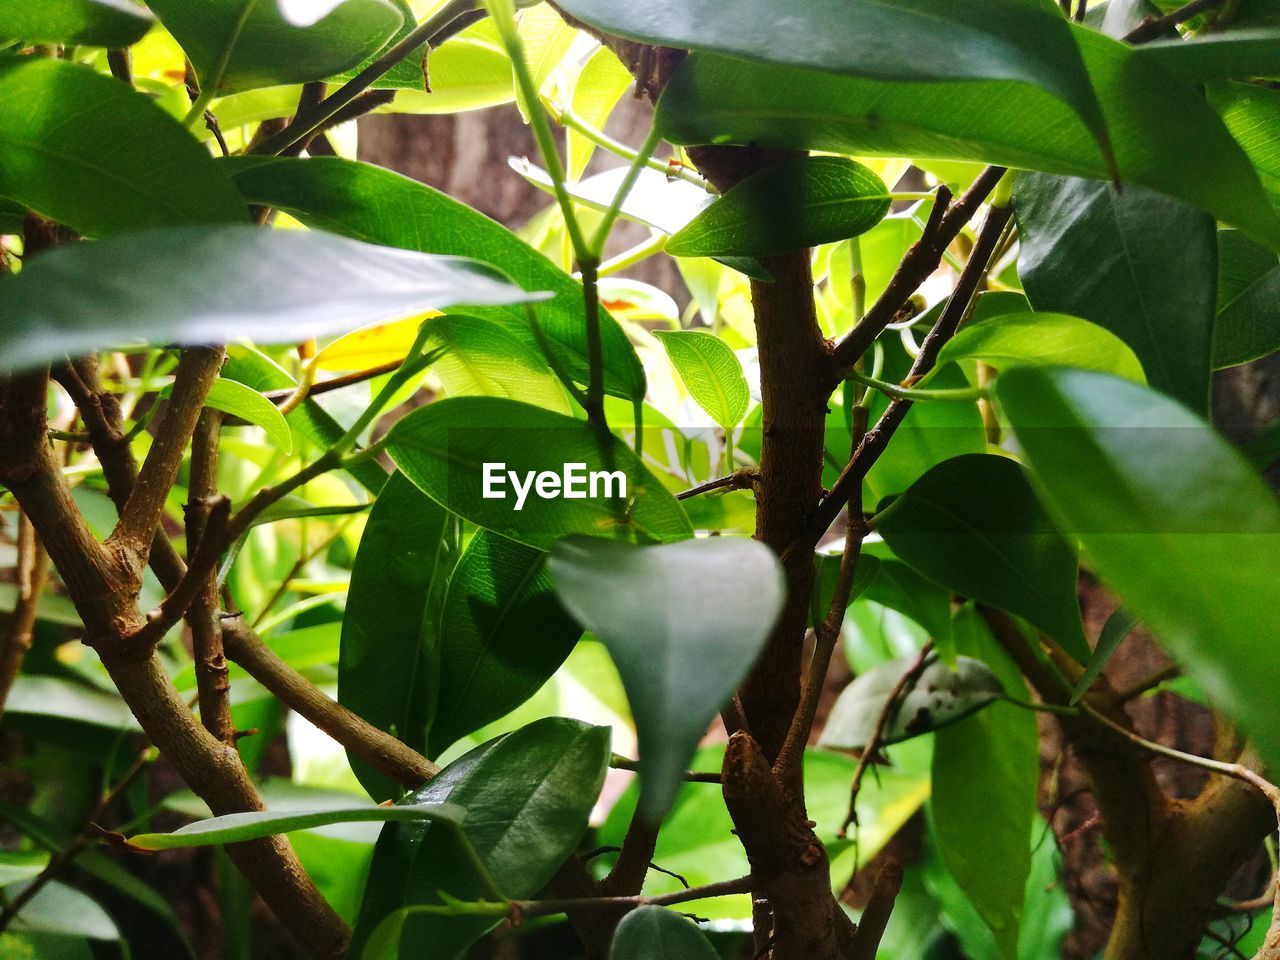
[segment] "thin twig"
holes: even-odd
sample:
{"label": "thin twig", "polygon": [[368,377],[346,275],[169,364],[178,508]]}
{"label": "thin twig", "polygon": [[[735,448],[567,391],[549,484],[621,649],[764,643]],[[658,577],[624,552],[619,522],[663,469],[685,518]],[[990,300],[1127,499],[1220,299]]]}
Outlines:
{"label": "thin twig", "polygon": [[31,648],[39,601],[44,589],[48,572],[48,559],[33,526],[25,514],[19,513],[17,552],[17,601],[11,614],[4,645],[0,650],[0,715],[2,717],[9,693],[20,671],[26,655]]}
{"label": "thin twig", "polygon": [[676,500],[684,500],[717,490],[724,490],[728,491],[754,488],[759,478],[758,472],[752,469],[744,468],[727,475],[706,482],[680,492],[676,494]]}
{"label": "thin twig", "polygon": [[1127,42],[1135,45],[1159,38],[1168,30],[1182,23],[1219,6],[1223,0],[1191,0],[1193,1],[1163,16],[1149,17],[1122,37]]}
{"label": "thin twig", "polygon": [[[717,784],[722,782],[720,772],[687,771],[683,775],[683,780],[690,782]],[[610,761],[610,767],[637,773],[640,769],[639,762],[617,754],[612,754]]]}

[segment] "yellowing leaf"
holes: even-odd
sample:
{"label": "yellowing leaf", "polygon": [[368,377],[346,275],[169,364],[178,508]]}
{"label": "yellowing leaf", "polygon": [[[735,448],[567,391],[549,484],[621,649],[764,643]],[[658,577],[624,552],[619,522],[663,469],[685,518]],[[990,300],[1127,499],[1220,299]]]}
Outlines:
{"label": "yellowing leaf", "polygon": [[366,327],[340,337],[321,350],[316,360],[317,370],[341,372],[367,369],[402,360],[412,345],[423,320],[441,315],[438,310],[400,320]]}

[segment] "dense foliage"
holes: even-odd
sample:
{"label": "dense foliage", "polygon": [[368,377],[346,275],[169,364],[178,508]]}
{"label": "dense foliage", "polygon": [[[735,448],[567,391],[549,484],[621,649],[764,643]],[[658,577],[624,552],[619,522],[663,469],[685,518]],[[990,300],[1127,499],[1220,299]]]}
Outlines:
{"label": "dense foliage", "polygon": [[[1280,453],[1280,421],[1224,424],[1211,399],[1227,371],[1280,351],[1280,81],[1280,7],[1275,0],[964,0],[148,0],[0,0],[0,561],[11,571],[0,585],[0,956],[15,957],[601,958],[832,960],[1052,960],[1072,927],[1101,926],[1108,960],[1280,955],[1280,900],[1227,901],[1274,848],[1280,754],[1280,506],[1265,476]],[[508,105],[529,125],[540,156],[512,159],[510,174],[549,194],[545,211],[514,232],[442,192],[355,158],[356,118],[370,112],[440,114]],[[631,93],[654,104],[647,137],[622,144],[604,129]],[[1110,895],[1092,904],[1071,845],[1089,833]],[[1147,725],[1155,697],[1193,720],[1193,737]],[[639,278],[665,256],[684,282],[666,291]],[[1067,828],[1055,817],[1086,792],[1089,817]],[[1120,668],[1139,645],[1154,672],[1134,679]]]}

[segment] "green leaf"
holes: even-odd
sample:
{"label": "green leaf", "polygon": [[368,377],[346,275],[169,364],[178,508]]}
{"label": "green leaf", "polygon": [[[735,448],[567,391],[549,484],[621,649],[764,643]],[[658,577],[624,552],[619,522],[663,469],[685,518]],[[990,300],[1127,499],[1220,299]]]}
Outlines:
{"label": "green leaf", "polygon": [[1251,27],[1211,33],[1188,40],[1171,38],[1149,42],[1139,48],[1142,59],[1156,63],[1186,81],[1196,83],[1227,79],[1241,79],[1280,75],[1280,30],[1264,27]]}
{"label": "green leaf", "polygon": [[689,393],[720,427],[729,431],[743,419],[750,402],[749,389],[738,358],[724,341],[710,332],[700,331],[654,331],[667,353]]}
{"label": "green leaf", "polygon": [[1280,349],[1280,262],[1275,254],[1236,231],[1225,230],[1218,233],[1218,280],[1217,313],[1213,334],[1213,366],[1219,368],[1246,363]]}
{"label": "green leaf", "polygon": [[186,0],[154,0],[149,5],[184,50],[195,69],[202,90],[215,90],[220,94],[255,88],[325,79],[359,63],[382,48],[403,24],[403,16],[393,3],[382,0],[344,0],[313,25],[299,26],[286,19],[277,3],[270,0],[209,0],[195,6]]}
{"label": "green leaf", "polygon": [[0,57],[0,193],[43,215],[92,236],[169,224],[247,221],[243,202],[207,153],[158,105],[113,79],[67,61],[36,57]]}
{"label": "green leaf", "polygon": [[[589,368],[585,313],[582,286],[504,227],[441,192],[381,168],[335,158],[236,161],[231,167],[235,182],[249,200],[282,209],[310,226],[372,242],[438,254],[469,257],[501,265],[504,272],[520,285],[554,293],[556,297],[538,307],[539,320],[561,363],[578,382],[587,384]],[[645,394],[645,373],[630,342],[614,318],[602,311],[601,334],[607,392],[625,399],[640,400]],[[527,325],[523,308],[468,312],[526,331]]]}
{"label": "green leaf", "polygon": [[669,239],[665,252],[676,257],[766,256],[775,255],[861,235],[878,223],[888,211],[890,200],[887,187],[875,173],[863,165],[844,157],[820,156],[784,160],[748,177],[725,193]]}
{"label": "green leaf", "polygon": [[[484,397],[464,397],[438,401],[405,416],[389,432],[388,451],[402,471],[424,492],[467,520],[519,542],[545,550],[565,535],[584,533],[622,538],[667,541],[693,536],[692,526],[674,498],[624,444],[610,434],[605,438],[585,422],[510,400]],[[549,479],[542,494],[527,482],[543,473],[559,476],[553,493]],[[569,479],[574,496],[562,496],[569,463],[577,470]],[[523,501],[516,487],[526,492]]]}
{"label": "green leaf", "polygon": [[551,370],[546,359],[529,340],[500,323],[476,317],[450,315],[430,320],[428,347],[443,347],[446,351],[432,367],[449,396],[480,395],[503,397],[566,414],[573,411],[566,392]]}
{"label": "green leaf", "polygon": [[1124,639],[1125,639],[1139,620],[1122,608],[1117,608],[1104,624],[1093,653],[1082,676],[1073,689],[1070,700],[1070,705],[1078,704]]}
{"label": "green leaf", "polygon": [[933,468],[877,515],[874,527],[898,556],[947,589],[1020,615],[1052,636],[1081,664],[1090,657],[1082,628],[1077,593],[1077,559],[1073,547],[1061,536],[1037,498],[1024,468],[1004,456],[977,454],[953,458]]}
{"label": "green leaf", "polygon": [[229,814],[195,822],[170,833],[150,833],[136,835],[125,840],[130,847],[148,851],[228,844],[339,823],[436,820],[457,823],[462,822],[467,810],[453,803],[424,803],[387,806],[369,805],[312,810],[262,811]]}
{"label": "green leaf", "polygon": [[[462,830],[484,869],[508,898],[530,898],[544,887],[582,837],[604,781],[609,757],[609,729],[555,717],[542,719],[473,750],[449,766],[405,802],[448,802],[468,811]],[[389,824],[380,835],[349,956],[382,958],[384,951],[361,951],[383,919],[407,904],[439,904],[447,896],[464,902],[493,897],[454,832],[435,824]],[[497,923],[489,918],[416,917],[404,921],[403,935],[385,938],[400,944],[401,956],[430,956],[434,960],[451,960]]]}
{"label": "green leaf", "polygon": [[[514,96],[511,62],[504,51],[495,45],[465,33],[430,51],[429,72],[431,91],[423,90],[420,66],[415,57],[407,61],[417,72],[416,89],[401,89],[392,103],[376,112],[423,114],[451,114],[484,108],[510,102]],[[403,74],[393,70],[388,76],[393,81]]]}
{"label": "green leaf", "polygon": [[[946,665],[935,653],[929,653],[923,669],[896,700],[883,727],[880,743],[886,745],[903,741],[957,722],[1001,698],[1004,692],[1000,682],[984,662],[969,656],[959,656],[955,668]],[[861,674],[840,693],[819,739],[819,746],[841,750],[861,750],[869,743],[879,719],[899,682],[917,659],[911,656],[885,662]]]}
{"label": "green leaf", "polygon": [[[1031,869],[1031,832],[1035,818],[1039,765],[1037,722],[1034,714],[1008,703],[996,703],[991,708],[937,733],[933,752],[931,816],[932,831],[948,869],[995,937],[1000,960],[1016,960],[1027,879]],[[983,659],[1006,692],[1018,697],[1026,690],[1020,671],[995,641],[971,603],[955,613],[953,631],[960,654]]]}
{"label": "green leaf", "polygon": [[644,4],[621,4],[606,0],[565,0],[563,10],[609,33],[675,48],[716,51],[733,57],[853,76],[882,86],[890,82],[979,80],[1008,81],[1010,86],[1034,88],[1087,128],[1104,151],[1109,146],[1105,118],[1067,25],[1050,4],[1031,0],[975,0],[960,5],[943,0],[809,0],[782,11],[768,0],[665,0]]}
{"label": "green leaf", "polygon": [[47,852],[30,850],[0,850],[0,888],[6,887],[15,883],[33,879],[41,873],[48,864],[50,857]]}
{"label": "green leaf", "polygon": [[[1209,101],[1219,113],[1230,132],[1253,163],[1256,173],[1268,194],[1273,208],[1280,207],[1280,138],[1276,132],[1280,119],[1280,91],[1250,83],[1222,82],[1208,85],[1206,91]],[[1265,243],[1266,237],[1256,236],[1253,238]],[[1266,244],[1274,250],[1275,244]]]}
{"label": "green leaf", "polygon": [[640,808],[649,823],[658,824],[676,795],[688,763],[712,719],[750,669],[781,610],[785,597],[781,568],[771,550],[758,542],[733,538],[712,538],[645,547],[575,536],[554,545],[549,565],[560,599],[575,618],[606,645],[618,668],[637,724],[642,788]]}
{"label": "green leaf", "polygon": [[113,693],[65,678],[45,675],[23,674],[15,679],[6,703],[6,716],[27,714],[44,718],[58,718],[114,730],[135,732],[140,730],[139,724],[121,698]]}
{"label": "green leaf", "polygon": [[[538,298],[512,285],[494,269],[476,262],[375,246],[320,232],[266,229],[244,226],[163,228],[107,238],[92,244],[75,244],[49,252],[0,284],[0,310],[7,317],[0,344],[5,363],[20,367],[136,340],[198,344],[251,336],[259,342],[290,342],[461,303],[511,304]],[[210,297],[207,284],[210,275],[237,278]],[[163,284],[143,282],[147,276],[166,278]]]}
{"label": "green leaf", "polygon": [[[405,89],[425,92],[427,85],[428,69],[427,62],[430,55],[434,66],[434,54],[428,45],[424,44],[420,48],[396,63],[372,84],[370,89]],[[403,17],[401,25],[386,41],[384,47],[391,47],[412,32],[419,25],[407,0],[390,0]],[[332,83],[343,83],[352,79],[373,62],[378,51],[371,51],[369,58],[327,79]]]}
{"label": "green leaf", "polygon": [[[573,85],[570,105],[575,114],[593,128],[604,129],[610,114],[623,95],[635,82],[631,73],[608,47],[602,45],[584,63]],[[569,179],[575,181],[581,178],[595,150],[595,143],[570,127],[567,131],[567,158],[566,167]]]}
{"label": "green leaf", "polygon": [[658,906],[645,906],[628,913],[617,926],[610,949],[609,960],[715,960],[719,956],[697,925],[682,915]]}
{"label": "green leaf", "polygon": [[1141,362],[1149,383],[1198,411],[1207,409],[1213,332],[1216,243],[1214,219],[1188,206],[1131,185],[1119,193],[1106,184],[1030,173],[1018,178],[1014,199],[1020,237],[1019,272],[1031,303],[1038,310],[1059,311],[1083,317],[1106,328],[1128,343]]}
{"label": "green leaf", "polygon": [[38,4],[27,0],[0,0],[0,40],[19,40],[31,44],[40,43],[110,47],[127,47],[142,39],[155,20],[145,9],[125,0],[39,0]]}
{"label": "green leaf", "polygon": [[1280,505],[1238,452],[1186,408],[1148,389],[1098,373],[1020,368],[1001,375],[994,389],[1046,499],[1063,529],[1080,538],[1093,569],[1122,595],[1125,607],[1144,620],[1218,706],[1255,738],[1267,763],[1280,764],[1280,730],[1274,722],[1274,693],[1280,683],[1280,663],[1271,654],[1274,621],[1270,607],[1257,598],[1272,596],[1280,575]]}
{"label": "green leaf", "polygon": [[[818,553],[815,558],[816,568],[810,612],[810,626],[817,626],[824,621],[834,599],[842,559],[838,553],[832,554]],[[873,556],[860,554],[856,562],[848,600],[849,605],[868,590],[880,572],[881,562]]]}
{"label": "green leaf", "polygon": [[[120,939],[120,933],[115,923],[107,913],[94,899],[61,882],[53,881],[40,890],[13,920],[12,929],[16,932],[47,933],[62,936],[86,937],[93,940],[114,941]],[[17,897],[25,889],[26,883],[9,887],[6,891],[7,897]]]}
{"label": "green leaf", "polygon": [[939,357],[939,364],[966,359],[977,359],[997,368],[1025,364],[1070,366],[1112,373],[1137,382],[1146,382],[1143,368],[1137,357],[1126,343],[1110,331],[1089,321],[1064,313],[1020,311],[997,314],[981,320],[973,318],[943,347]]}
{"label": "green leaf", "polygon": [[[286,420],[274,403],[255,390],[234,380],[221,378],[212,383],[205,402],[207,406],[239,418],[264,429],[273,446],[284,454],[292,453],[293,439]],[[168,385],[158,394],[162,399],[172,396],[172,385]]]}
{"label": "green leaf", "polygon": [[[417,489],[404,475],[396,473],[387,480],[370,513],[353,566],[342,627],[338,668],[338,702],[381,730],[390,731],[415,750],[424,751],[437,702],[440,673],[440,619],[445,591],[456,557],[456,538],[451,514]],[[381,801],[401,796],[401,787],[354,756],[349,756],[357,778],[374,799]]]}
{"label": "green leaf", "polygon": [[[663,137],[676,144],[753,143],[763,147],[816,149],[865,155],[914,156],[986,162],[1065,175],[1110,178],[1088,131],[1064,105],[1027,86],[1003,82],[955,84],[880,82],[757,64],[705,53],[689,56],[668,83],[659,104],[657,122]],[[1121,182],[1149,187],[1199,206],[1274,248],[1280,248],[1280,221],[1266,204],[1246,157],[1200,94],[1155,65],[1137,58],[1133,49],[1087,29],[1072,27],[1111,131]],[[849,34],[842,28],[837,34],[844,43]]]}
{"label": "green leaf", "polygon": [[582,631],[557,603],[545,564],[546,554],[481,529],[467,546],[449,583],[442,615],[438,703],[430,737],[432,756],[438,756],[453,742],[504,716],[530,698],[570,655]]}

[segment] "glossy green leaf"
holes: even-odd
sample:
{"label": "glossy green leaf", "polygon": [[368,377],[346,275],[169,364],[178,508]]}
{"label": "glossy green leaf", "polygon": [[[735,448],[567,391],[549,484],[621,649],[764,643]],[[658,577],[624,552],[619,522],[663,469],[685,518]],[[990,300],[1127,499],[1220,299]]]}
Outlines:
{"label": "glossy green leaf", "polygon": [[[841,563],[841,555],[820,553],[815,556],[816,568],[810,611],[810,626],[816,626],[824,621],[834,599]],[[868,590],[880,572],[881,562],[873,556],[860,554],[856,562],[848,600],[850,604]]]}
{"label": "glossy green leaf", "polygon": [[[258,392],[241,383],[231,379],[218,379],[211,386],[206,398],[206,406],[241,419],[264,429],[270,441],[279,452],[287,454],[292,452],[293,440],[287,422],[274,403]],[[165,387],[160,393],[161,399],[172,395],[172,385]]]}
{"label": "glossy green leaf", "polygon": [[389,806],[377,805],[352,806],[338,809],[271,811],[262,811],[228,814],[190,824],[170,833],[150,833],[136,835],[127,839],[128,845],[141,850],[159,850],[227,844],[340,823],[363,822],[384,822],[398,820],[440,820],[456,824],[462,822],[467,811],[456,804],[424,802]]}
{"label": "glossy green leaf", "polygon": [[[1066,107],[1039,91],[1019,84],[992,82],[960,84],[884,83],[758,64],[707,54],[694,54],[675,72],[660,101],[657,121],[663,136],[675,143],[754,143],[763,147],[802,148],[887,156],[917,156],[986,162],[1059,174],[1107,179],[1109,175],[1087,130]],[[1202,97],[1157,65],[1137,59],[1133,49],[1087,29],[1072,27],[1111,131],[1121,182],[1153,188],[1206,210],[1275,248],[1280,248],[1280,221],[1265,203],[1247,158]]]}
{"label": "glossy green leaf", "polygon": [[[67,61],[38,57],[0,57],[0,193],[43,215],[91,236],[171,224],[236,222],[248,220],[243,202],[204,149],[155,103],[113,79]],[[108,152],[100,148],[105,142],[114,145]]]}
{"label": "glossy green leaf", "polygon": [[1214,80],[1280,76],[1280,31],[1272,27],[1246,27],[1208,34],[1187,40],[1174,38],[1151,41],[1140,48],[1142,58],[1156,63],[1187,81],[1200,83]]}
{"label": "glossy green leaf", "polygon": [[711,538],[645,547],[575,536],[554,545],[549,564],[558,595],[571,614],[607,646],[622,678],[637,725],[642,789],[640,808],[648,822],[658,824],[674,799],[691,756],[718,710],[731,696],[760,651],[786,598],[781,569],[772,551],[756,541],[732,538]]}
{"label": "glossy green leaf", "polygon": [[[602,787],[610,753],[608,729],[562,718],[545,718],[479,747],[450,765],[405,802],[448,802],[468,811],[462,830],[489,876],[508,898],[528,898],[540,892],[581,838]],[[379,839],[350,955],[380,960],[388,953],[363,949],[382,920],[407,904],[441,903],[445,896],[468,902],[492,897],[454,833],[432,824],[388,824]],[[378,938],[405,956],[430,956],[435,960],[451,960],[497,923],[487,918],[420,917],[390,923],[404,928],[398,936]]]}
{"label": "glossy green leaf", "polygon": [[936,582],[959,594],[1014,612],[1052,635],[1077,661],[1086,662],[1089,655],[1082,628],[1077,593],[1077,559],[1073,547],[1060,535],[1036,496],[1024,468],[1004,456],[978,454],[955,458],[937,465],[876,516],[875,527],[896,555]]}
{"label": "glossy green leaf", "polygon": [[997,368],[1021,364],[1058,365],[1109,372],[1139,382],[1145,382],[1143,367],[1131,348],[1113,332],[1081,318],[1059,313],[1019,311],[997,314],[982,320],[972,319],[943,347],[939,357],[939,364],[966,359],[977,359]]}
{"label": "glossy green leaf", "polygon": [[686,388],[694,399],[711,417],[713,421],[726,430],[730,430],[742,420],[750,403],[749,389],[740,362],[730,347],[719,337],[704,331],[655,331]]}
{"label": "glossy green leaf", "polygon": [[[1000,682],[985,663],[970,656],[958,657],[954,669],[943,662],[936,653],[930,653],[918,677],[896,698],[883,727],[880,744],[893,744],[952,724],[987,706],[1004,695]],[[841,750],[860,750],[867,745],[896,687],[915,661],[915,656],[891,660],[861,674],[840,693],[819,739],[819,746]]]}
{"label": "glossy green leaf", "polygon": [[[0,309],[7,317],[0,344],[5,363],[18,367],[132,341],[209,343],[250,336],[259,342],[289,342],[462,303],[510,304],[539,298],[514,286],[494,269],[473,261],[371,245],[320,232],[272,230],[246,226],[164,228],[108,238],[92,244],[76,244],[50,252],[0,284]],[[237,278],[210,298],[206,279],[211,275]],[[142,282],[153,275],[166,278],[163,284]]]}
{"label": "glossy green leaf", "polygon": [[149,5],[184,50],[195,69],[201,88],[227,93],[254,88],[324,79],[359,63],[382,48],[403,23],[402,13],[389,0],[344,0],[313,25],[299,26],[286,19],[277,3],[266,0],[211,0],[195,5],[186,0],[154,0]]}
{"label": "glossy green leaf", "polygon": [[1105,622],[1085,671],[1073,689],[1070,700],[1071,705],[1077,704],[1100,674],[1112,656],[1137,623],[1137,618],[1130,614],[1123,608],[1118,608]]}
{"label": "glossy green leaf", "polygon": [[1124,605],[1147,624],[1219,707],[1255,738],[1267,762],[1280,764],[1280,730],[1274,722],[1274,692],[1280,682],[1280,666],[1271,653],[1274,624],[1269,606],[1257,598],[1272,596],[1280,575],[1280,505],[1244,459],[1206,424],[1179,404],[1143,387],[1094,372],[1021,368],[1001,375],[995,390],[1048,504],[1064,530],[1081,540],[1092,568],[1123,597]]}
{"label": "glossy green leaf", "polygon": [[[444,595],[457,550],[454,526],[450,513],[420,491],[399,472],[387,480],[370,513],[352,569],[342,628],[338,674],[338,702],[381,730],[391,731],[412,748],[423,752],[437,703],[440,674],[440,620]],[[372,798],[381,801],[401,796],[402,788],[352,755],[352,768]]]}
{"label": "glossy green leaf", "polygon": [[820,156],[784,160],[752,175],[726,192],[668,240],[666,252],[677,257],[763,256],[774,255],[858,236],[875,226],[888,211],[890,200],[887,187],[871,169],[844,157]]}
{"label": "glossy green leaf", "polygon": [[[1206,91],[1210,102],[1219,113],[1227,127],[1252,162],[1258,177],[1269,196],[1273,208],[1280,208],[1280,136],[1276,133],[1280,118],[1280,92],[1262,85],[1232,82],[1208,84]],[[1265,242],[1265,238],[1254,236],[1259,240]]]}
{"label": "glossy green leaf", "polygon": [[718,954],[696,925],[683,915],[655,906],[646,906],[628,913],[617,927],[610,949],[609,960],[717,960]]}
{"label": "glossy green leaf", "polygon": [[676,48],[714,51],[738,58],[849,75],[876,82],[990,80],[1037,88],[1090,130],[1105,152],[1108,141],[1104,116],[1066,24],[1050,4],[1032,0],[979,0],[958,5],[944,0],[810,0],[782,11],[768,0],[666,0],[645,4],[621,4],[606,0],[564,0],[565,11],[609,33]]}
{"label": "glossy green leaf", "polygon": [[482,530],[469,542],[450,581],[442,615],[438,703],[430,737],[430,755],[437,756],[458,739],[503,716],[527,700],[552,676],[572,651],[582,631],[562,609],[554,595],[543,552]]}
{"label": "glossy green leaf", "polygon": [[1218,277],[1217,314],[1213,334],[1213,366],[1219,368],[1246,363],[1280,349],[1280,262],[1275,254],[1236,231],[1218,231]]}
{"label": "glossy green leaf", "polygon": [[[933,752],[931,824],[944,863],[995,937],[1000,960],[1016,960],[1027,879],[1031,869],[1031,832],[1035,817],[1039,772],[1038,731],[1034,713],[1007,703],[995,703],[988,709],[937,733]],[[957,611],[952,630],[961,657],[976,657],[988,665],[997,684],[1013,697],[1025,696],[1025,682],[1015,664],[998,645],[971,603]]]}
{"label": "glossy green leaf", "polygon": [[445,351],[432,367],[448,396],[478,395],[503,397],[566,414],[572,411],[568,395],[535,344],[498,322],[470,316],[444,316],[430,321],[428,345]]}
{"label": "glossy green leaf", "polygon": [[[680,505],[625,444],[610,434],[606,439],[585,422],[510,400],[484,397],[464,397],[437,401],[404,417],[390,431],[388,450],[400,469],[424,492],[463,518],[519,542],[545,550],[564,536],[582,533],[628,539],[668,541],[692,536],[692,528]],[[550,474],[559,478],[537,489],[537,476]],[[569,463],[575,465],[573,475],[566,477]]]}
{"label": "glossy green leaf", "polygon": [[1019,177],[1015,190],[1015,207],[1020,235],[1019,272],[1030,301],[1037,310],[1060,311],[1085,318],[1106,328],[1129,344],[1141,362],[1149,383],[1198,411],[1207,409],[1213,332],[1216,246],[1214,219],[1186,205],[1131,185],[1119,193],[1106,184],[1030,173]]}
{"label": "glossy green leaf", "polygon": [[[250,201],[281,208],[310,226],[373,242],[436,254],[470,257],[501,265],[504,273],[525,288],[554,292],[554,298],[538,307],[539,320],[560,361],[574,378],[585,385],[589,372],[585,313],[582,286],[504,227],[441,192],[384,169],[337,158],[241,161],[231,167],[236,183]],[[645,395],[645,376],[634,349],[621,328],[605,311],[600,318],[606,387],[611,394],[636,401]],[[486,310],[476,315],[499,320],[522,332],[528,328],[523,308]]]}
{"label": "glossy green leaf", "polygon": [[155,21],[144,8],[125,0],[0,0],[0,40],[20,40],[29,43],[49,43],[111,47],[127,47],[141,39]]}

